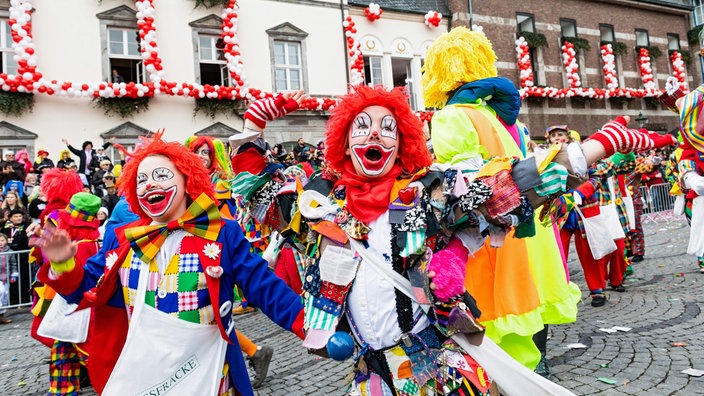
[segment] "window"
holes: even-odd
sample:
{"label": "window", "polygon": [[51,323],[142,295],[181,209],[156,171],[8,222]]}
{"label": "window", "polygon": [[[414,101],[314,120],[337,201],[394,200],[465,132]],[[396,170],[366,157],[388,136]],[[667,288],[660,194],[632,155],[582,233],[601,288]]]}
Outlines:
{"label": "window", "polygon": [[560,19],[561,32],[561,36],[564,37],[577,37],[577,32],[576,21],[571,19]]}
{"label": "window", "polygon": [[636,29],[635,33],[636,37],[636,46],[640,47],[642,46],[646,47],[650,46],[649,39],[649,35],[647,30],[640,29]]}
{"label": "window", "polygon": [[266,30],[269,36],[272,82],[274,91],[295,90],[299,89],[308,90],[307,82],[306,53],[306,38],[308,34],[290,23],[287,22]]}
{"label": "window", "polygon": [[704,23],[704,0],[693,0],[692,4],[694,7],[693,13],[694,17],[693,23],[694,25],[698,25]]}
{"label": "window", "polygon": [[291,90],[297,90],[302,88],[301,59],[301,49],[299,43],[280,41],[274,41],[273,47],[274,51],[275,87],[276,92]]}
{"label": "window", "polygon": [[0,19],[0,72],[8,74],[17,74],[17,64],[14,60],[14,51],[12,48],[12,40],[10,26],[7,19]]}
{"label": "window", "polygon": [[364,56],[364,65],[365,83],[372,86],[377,85],[383,84],[382,61],[382,57],[376,56]]}
{"label": "window", "polygon": [[611,42],[615,41],[615,37],[613,25],[604,24],[600,24],[599,26],[600,34],[600,40],[602,41],[606,41]]}
{"label": "window", "polygon": [[668,50],[673,51],[680,51],[680,46],[679,35],[677,34],[668,33],[667,35],[668,43]]}
{"label": "window", "polygon": [[206,84],[223,86],[224,85],[230,85],[230,75],[224,55],[224,42],[222,38],[218,36],[198,34],[198,54],[200,74],[200,84]]}
{"label": "window", "polygon": [[101,24],[101,42],[104,56],[102,66],[104,80],[112,82],[126,82],[143,83],[146,79],[140,48],[136,12],[130,8],[123,5],[98,14],[97,16]]}
{"label": "window", "polygon": [[534,19],[533,15],[527,14],[522,14],[518,13],[516,16],[517,24],[517,32],[535,32],[535,26]]}

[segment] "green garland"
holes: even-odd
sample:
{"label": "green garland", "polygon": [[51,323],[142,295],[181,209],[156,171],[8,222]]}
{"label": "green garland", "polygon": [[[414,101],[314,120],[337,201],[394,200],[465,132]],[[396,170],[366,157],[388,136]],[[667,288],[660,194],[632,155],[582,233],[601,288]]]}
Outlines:
{"label": "green garland", "polygon": [[600,41],[600,46],[611,44],[613,53],[615,55],[625,55],[628,53],[628,49],[627,45],[621,42],[615,41]]}
{"label": "green garland", "polygon": [[225,7],[229,5],[229,0],[194,0],[195,4],[194,8],[201,7],[203,7],[207,9],[215,7]]}
{"label": "green garland", "polygon": [[688,43],[691,44],[700,44],[701,37],[702,31],[704,28],[704,24],[700,24],[688,30],[687,35]]}
{"label": "green garland", "polygon": [[548,47],[548,42],[545,35],[541,33],[523,31],[518,33],[518,37],[523,37],[530,48]]}
{"label": "green garland", "polygon": [[575,49],[578,50],[588,51],[591,50],[591,47],[588,40],[578,37],[561,37],[561,41],[564,43],[565,41],[569,42],[573,44]]}
{"label": "green garland", "polygon": [[659,47],[655,46],[636,46],[636,52],[639,53],[640,49],[643,48],[647,49],[649,53],[650,58],[652,59],[656,59],[662,55],[662,52]]}
{"label": "green garland", "polygon": [[32,112],[34,104],[34,95],[30,93],[10,92],[2,91],[0,89],[0,113],[1,113],[7,116],[19,116],[28,111]]}
{"label": "green garland", "polygon": [[121,98],[99,98],[93,99],[94,107],[104,110],[104,114],[107,116],[117,115],[121,118],[126,118],[131,117],[134,115],[148,110],[148,106],[149,98],[144,97],[138,98],[132,98],[125,97]]}
{"label": "green garland", "polygon": [[227,115],[236,114],[236,110],[238,107],[238,101],[204,98],[199,98],[195,100],[195,105],[193,111],[193,118],[200,112],[203,112],[212,119],[214,119],[217,113],[223,113]]}

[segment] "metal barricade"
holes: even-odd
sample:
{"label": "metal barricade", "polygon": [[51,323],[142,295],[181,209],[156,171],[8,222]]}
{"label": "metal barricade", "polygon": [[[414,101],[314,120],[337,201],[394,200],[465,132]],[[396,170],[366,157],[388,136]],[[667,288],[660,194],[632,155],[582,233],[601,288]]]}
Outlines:
{"label": "metal barricade", "polygon": [[676,220],[673,211],[674,205],[676,197],[669,194],[671,187],[670,183],[662,183],[648,187],[644,186],[640,187],[643,201],[642,222],[648,222],[669,221]]}
{"label": "metal barricade", "polygon": [[35,279],[36,275],[36,269],[29,262],[29,250],[23,250],[21,251],[14,251],[0,252],[0,286],[0,312],[8,308],[31,306],[32,298],[31,286]]}

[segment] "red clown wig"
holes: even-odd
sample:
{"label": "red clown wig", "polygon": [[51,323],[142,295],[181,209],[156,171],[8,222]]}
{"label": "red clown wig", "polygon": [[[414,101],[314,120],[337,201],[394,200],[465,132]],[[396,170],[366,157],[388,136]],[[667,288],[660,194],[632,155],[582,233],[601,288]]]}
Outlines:
{"label": "red clown wig", "polygon": [[382,86],[371,87],[362,85],[355,88],[355,92],[342,97],[333,110],[326,126],[326,141],[325,158],[329,167],[338,172],[342,171],[346,162],[350,160],[346,152],[348,148],[348,138],[353,120],[364,108],[375,105],[382,106],[390,110],[396,119],[398,130],[398,147],[399,151],[397,161],[406,174],[412,174],[432,164],[432,160],[426,145],[423,132],[423,125],[419,118],[413,113],[408,103],[408,99],[403,88],[398,87],[388,91]]}
{"label": "red clown wig", "polygon": [[119,180],[118,185],[120,194],[124,195],[132,212],[144,219],[149,218],[139,204],[136,192],[136,183],[138,167],[146,157],[160,155],[166,157],[174,163],[176,170],[184,175],[187,195],[190,199],[188,204],[204,193],[215,201],[214,192],[209,175],[200,158],[183,145],[177,142],[167,142],[161,139],[163,132],[159,130],[147,144],[139,148],[130,154],[130,159],[125,166]]}
{"label": "red clown wig", "polygon": [[82,191],[83,184],[79,176],[76,172],[67,171],[57,168],[52,168],[42,175],[40,186],[41,191],[46,199],[46,206],[40,216],[41,223],[44,225],[45,217],[55,210],[64,209],[69,203],[72,196],[76,193]]}

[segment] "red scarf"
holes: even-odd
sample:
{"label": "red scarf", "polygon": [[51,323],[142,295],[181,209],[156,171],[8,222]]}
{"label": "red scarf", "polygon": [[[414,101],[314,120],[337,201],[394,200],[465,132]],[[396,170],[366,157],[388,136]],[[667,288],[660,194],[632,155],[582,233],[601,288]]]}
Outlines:
{"label": "red scarf", "polygon": [[402,174],[402,168],[397,164],[393,166],[389,173],[380,178],[372,178],[357,174],[351,161],[347,161],[345,165],[342,178],[335,185],[336,187],[341,185],[346,187],[346,206],[349,212],[357,219],[368,225],[371,222],[375,220],[387,210],[389,206],[390,193],[397,177]]}

